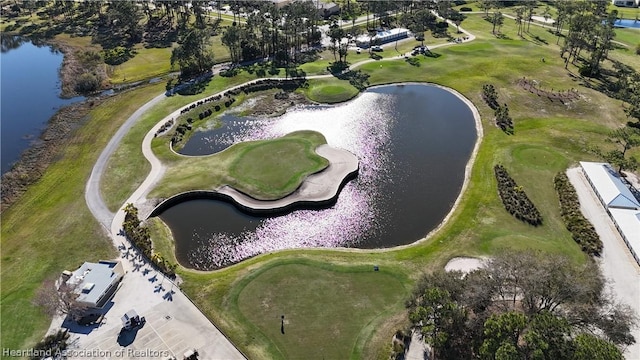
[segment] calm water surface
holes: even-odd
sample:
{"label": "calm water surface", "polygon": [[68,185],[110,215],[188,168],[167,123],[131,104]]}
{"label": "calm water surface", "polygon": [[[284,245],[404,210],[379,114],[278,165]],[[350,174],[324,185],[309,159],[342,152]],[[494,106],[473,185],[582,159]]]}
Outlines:
{"label": "calm water surface", "polygon": [[619,19],[615,21],[614,26],[618,27],[629,28],[633,28],[640,29],[640,21],[633,19]]}
{"label": "calm water surface", "polygon": [[18,160],[20,154],[36,141],[50,119],[60,107],[80,100],[83,98],[63,99],[59,98],[61,91],[58,71],[63,59],[63,54],[47,46],[37,46],[32,43],[21,38],[2,36],[2,51],[0,57],[0,71],[1,77],[0,96],[1,170],[2,174],[9,170],[14,162]]}
{"label": "calm water surface", "polygon": [[408,84],[372,88],[351,102],[333,107],[314,106],[295,109],[278,118],[258,119],[224,116],[222,128],[200,132],[192,137],[183,150],[184,154],[199,155],[217,152],[236,142],[277,137],[296,130],[311,129],[323,133],[330,145],[352,151],[360,160],[360,171],[356,179],[346,184],[334,205],[324,210],[297,210],[283,216],[265,218],[247,215],[225,202],[205,199],[185,201],[164,211],[159,217],[170,226],[176,241],[176,253],[181,264],[198,269],[210,269],[225,266],[258,254],[287,248],[330,247],[383,248],[416,242],[437,226],[450,210],[462,187],[465,167],[477,138],[472,112],[460,99],[445,90],[427,85]]}

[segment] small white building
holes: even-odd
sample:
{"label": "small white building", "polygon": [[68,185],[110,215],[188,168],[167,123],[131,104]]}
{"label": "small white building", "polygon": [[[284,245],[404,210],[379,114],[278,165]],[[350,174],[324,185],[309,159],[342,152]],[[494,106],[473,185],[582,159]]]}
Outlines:
{"label": "small white building", "polygon": [[374,42],[378,42],[379,44],[383,44],[401,39],[407,38],[411,32],[407,29],[403,28],[394,28],[394,29],[379,31],[373,36],[366,35],[362,35],[356,38],[356,44],[358,47],[367,48]]}
{"label": "small white building", "polygon": [[612,4],[619,7],[638,7],[640,4],[640,0],[612,0]]}
{"label": "small white building", "polygon": [[68,271],[64,271],[61,279],[67,286],[71,286],[78,295],[77,301],[89,309],[101,309],[111,299],[124,275],[124,270],[121,261],[100,261],[96,263],[85,262],[80,268],[72,272]]}

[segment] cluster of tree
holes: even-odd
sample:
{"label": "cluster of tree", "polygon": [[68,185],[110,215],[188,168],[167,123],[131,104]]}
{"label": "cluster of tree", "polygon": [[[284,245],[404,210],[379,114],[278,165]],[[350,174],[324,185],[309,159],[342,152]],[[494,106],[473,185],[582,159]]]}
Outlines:
{"label": "cluster of tree", "polygon": [[172,50],[171,59],[171,64],[172,68],[176,63],[180,66],[181,77],[185,78],[210,71],[212,67],[215,63],[212,49],[209,47],[210,32],[204,29],[193,28],[184,34],[178,41],[179,45]]}
{"label": "cluster of tree", "polygon": [[609,82],[609,96],[622,100],[625,103],[624,110],[628,118],[635,119],[635,122],[633,121],[628,122],[628,125],[640,129],[640,73],[630,66],[620,62],[612,60],[614,72],[616,73],[612,76],[614,81]]}
{"label": "cluster of tree", "polygon": [[[516,15],[515,20],[518,26],[518,35],[522,37],[524,32],[529,32],[533,14],[537,4],[537,0],[527,0],[521,2],[521,6],[515,8]],[[542,15],[546,22],[551,16],[551,8],[547,5]],[[526,31],[525,28],[525,22],[526,24]]]}
{"label": "cluster of tree", "polygon": [[618,147],[609,151],[605,151],[599,148],[595,148],[594,152],[611,164],[617,167],[620,173],[624,170],[635,171],[638,167],[638,162],[636,158],[632,156],[628,156],[628,150],[640,146],[640,128],[628,124],[627,126],[617,129],[611,131],[606,140],[607,142],[615,144]]}
{"label": "cluster of tree", "polygon": [[554,186],[559,198],[561,215],[566,227],[571,233],[573,238],[580,246],[584,252],[592,256],[600,256],[602,250],[603,244],[591,223],[584,217],[580,210],[580,204],[575,190],[569,181],[567,175],[563,172],[559,172],[554,179]]}
{"label": "cluster of tree", "polygon": [[590,55],[585,57],[579,73],[585,76],[594,77],[600,75],[601,64],[613,47],[613,40],[615,36],[614,23],[618,14],[616,9],[607,14],[607,7],[610,2],[606,0],[595,0],[591,1],[556,1],[557,14],[556,27],[559,42],[564,24],[568,24],[568,32],[564,37],[564,41],[561,50],[561,55],[565,60],[565,68],[570,62],[575,64],[576,60],[581,59],[583,50]]}
{"label": "cluster of tree", "polygon": [[138,210],[133,204],[129,203],[124,207],[125,217],[123,224],[124,231],[127,237],[132,243],[137,248],[141,251],[143,255],[149,259],[161,272],[170,277],[175,277],[175,269],[177,268],[177,264],[172,263],[165,258],[161,254],[154,252],[149,227],[143,226],[138,216]]}
{"label": "cluster of tree", "polygon": [[512,135],[514,132],[514,128],[513,121],[509,114],[509,110],[507,104],[502,105],[497,107],[494,112],[496,124],[501,130],[508,134]]}
{"label": "cluster of tree", "polygon": [[81,290],[77,288],[79,283],[68,283],[61,279],[49,279],[45,280],[37,291],[34,298],[33,303],[42,309],[45,314],[51,317],[62,315],[67,315],[72,319],[78,321],[85,313],[87,307],[84,303],[77,301]]}
{"label": "cluster of tree", "polygon": [[501,105],[498,102],[498,95],[495,88],[492,84],[484,84],[483,86],[482,97],[489,107],[493,109],[495,117],[496,125],[507,134],[513,134],[514,130],[513,121],[509,114],[509,110],[507,104]]}
{"label": "cluster of tree", "polygon": [[243,60],[250,60],[262,58],[271,58],[280,66],[287,66],[298,63],[303,58],[302,54],[320,41],[321,35],[318,27],[320,19],[318,12],[313,2],[307,1],[296,1],[279,8],[272,2],[247,2],[231,1],[231,8],[234,13],[234,19],[236,13],[240,14],[241,9],[248,15],[244,21],[234,21],[234,26],[229,27],[222,33],[222,41],[229,49],[232,62],[237,63]]}
{"label": "cluster of tree", "polygon": [[156,131],[154,137],[156,137],[162,134],[173,126],[174,122],[174,119],[172,118],[168,120]]}
{"label": "cluster of tree", "polygon": [[490,108],[496,110],[499,106],[498,99],[498,95],[496,91],[494,86],[491,84],[483,84],[482,89],[483,89],[482,93],[482,97],[485,102]]}
{"label": "cluster of tree", "polygon": [[456,271],[447,273],[443,270],[422,276],[406,305],[412,325],[431,346],[431,359],[566,359],[581,360],[604,359],[623,359],[621,348],[636,342],[630,332],[636,321],[636,316],[628,306],[616,303],[604,290],[605,281],[596,264],[589,260],[583,265],[577,265],[564,256],[527,252],[502,254],[486,262],[484,267],[465,275]]}
{"label": "cluster of tree", "polygon": [[[32,360],[37,360],[58,358],[60,354],[65,354],[69,345],[68,342],[70,336],[67,329],[64,330],[60,329],[58,331],[47,336],[33,347],[33,351],[34,355],[29,358]],[[44,353],[47,356],[39,356]]]}
{"label": "cluster of tree", "polygon": [[538,210],[528,197],[521,186],[518,186],[513,178],[509,175],[507,171],[503,166],[498,164],[494,166],[494,171],[497,182],[499,194],[505,208],[508,212],[518,219],[532,225],[537,226],[542,224],[542,217]]}

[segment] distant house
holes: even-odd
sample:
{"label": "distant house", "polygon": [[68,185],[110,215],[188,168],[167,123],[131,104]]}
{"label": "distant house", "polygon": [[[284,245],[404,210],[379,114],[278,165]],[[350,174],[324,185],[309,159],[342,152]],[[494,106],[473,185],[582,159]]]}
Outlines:
{"label": "distant house", "polygon": [[316,7],[318,10],[318,14],[325,19],[329,18],[330,16],[339,14],[340,12],[340,6],[333,2],[318,2],[316,3]]}
{"label": "distant house", "polygon": [[619,7],[638,7],[640,1],[638,0],[612,0],[612,4]]}
{"label": "distant house", "polygon": [[103,308],[106,303],[111,299],[124,275],[124,270],[121,261],[100,261],[96,263],[85,262],[80,268],[72,272],[68,271],[63,272],[61,280],[68,286],[74,289],[79,296],[76,300],[82,305],[86,306],[90,310]]}
{"label": "distant house", "polygon": [[277,8],[281,8],[288,4],[289,4],[294,1],[292,0],[271,0],[272,3],[276,5]]}
{"label": "distant house", "polygon": [[401,39],[407,38],[409,35],[409,30],[404,28],[393,28],[395,29],[377,31],[374,36],[362,35],[356,38],[356,46],[364,48],[368,48],[372,43],[383,44]]}

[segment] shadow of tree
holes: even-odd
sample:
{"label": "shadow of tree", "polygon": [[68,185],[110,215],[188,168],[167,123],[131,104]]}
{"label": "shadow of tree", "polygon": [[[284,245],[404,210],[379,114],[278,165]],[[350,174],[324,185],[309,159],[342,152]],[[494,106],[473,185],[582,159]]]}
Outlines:
{"label": "shadow of tree", "polygon": [[370,75],[365,73],[360,70],[348,70],[350,71],[345,71],[339,74],[334,74],[335,77],[342,80],[348,80],[350,84],[356,88],[361,91],[367,88],[369,84],[368,79]]}

